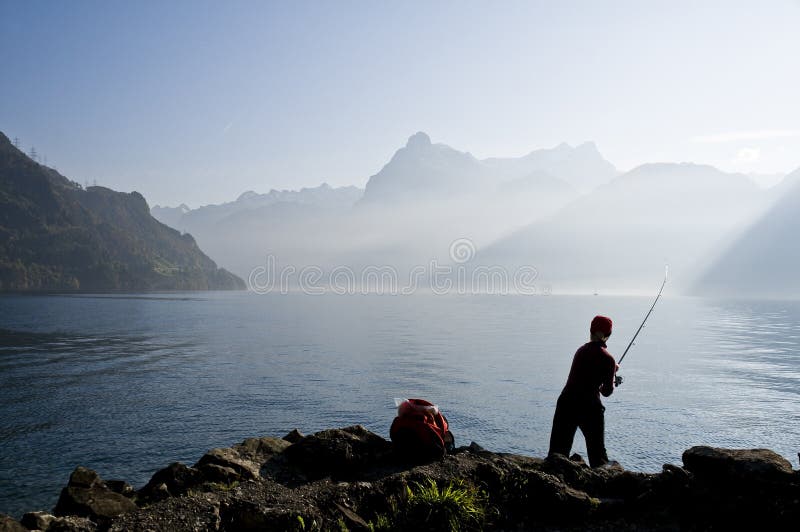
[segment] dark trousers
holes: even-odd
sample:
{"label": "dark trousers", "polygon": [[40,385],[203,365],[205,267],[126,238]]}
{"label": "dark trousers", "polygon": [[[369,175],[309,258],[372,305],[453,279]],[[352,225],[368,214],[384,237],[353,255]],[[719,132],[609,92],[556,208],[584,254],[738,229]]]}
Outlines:
{"label": "dark trousers", "polygon": [[591,467],[597,467],[609,462],[604,444],[604,413],[605,409],[598,398],[581,398],[571,397],[562,393],[559,398],[554,416],[548,455],[556,453],[569,456],[572,446],[576,430],[580,428],[586,441],[589,463]]}

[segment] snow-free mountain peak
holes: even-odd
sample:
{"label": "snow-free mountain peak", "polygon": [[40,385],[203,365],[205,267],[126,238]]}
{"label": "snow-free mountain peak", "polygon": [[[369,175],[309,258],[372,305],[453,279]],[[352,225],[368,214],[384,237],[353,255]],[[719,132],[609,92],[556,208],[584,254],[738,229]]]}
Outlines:
{"label": "snow-free mountain peak", "polygon": [[259,194],[254,191],[250,190],[244,192],[238,197],[236,201],[239,202],[251,200],[255,199],[259,197]]}
{"label": "snow-free mountain peak", "polygon": [[469,153],[459,151],[444,144],[433,144],[429,136],[423,132],[418,132],[410,137],[405,147],[399,149],[388,163],[376,174],[370,177],[365,189],[363,204],[426,201],[450,199],[480,192],[486,185],[486,170],[482,164]]}
{"label": "snow-free mountain peak", "polygon": [[521,157],[512,158],[487,158],[480,162],[487,167],[492,178],[499,181],[506,181],[520,178],[535,172],[543,171],[566,182],[579,191],[586,192],[610,181],[619,174],[617,169],[602,156],[594,142],[589,141],[573,147],[564,141],[555,147],[534,150]]}
{"label": "snow-free mountain peak", "polygon": [[599,154],[598,147],[594,141],[587,141],[582,143],[575,147],[575,151],[586,153]]}
{"label": "snow-free mountain peak", "polygon": [[420,131],[411,136],[408,140],[406,144],[406,148],[411,149],[421,149],[430,146],[432,143],[430,137],[424,132]]}

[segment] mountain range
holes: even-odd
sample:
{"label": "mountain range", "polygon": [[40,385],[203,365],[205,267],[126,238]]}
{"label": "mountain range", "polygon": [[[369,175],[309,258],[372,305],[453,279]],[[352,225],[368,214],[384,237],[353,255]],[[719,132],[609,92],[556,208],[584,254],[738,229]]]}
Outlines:
{"label": "mountain range", "polygon": [[548,219],[532,224],[497,242],[484,251],[484,259],[490,262],[515,265],[526,264],[535,266],[545,282],[579,291],[632,290],[658,282],[667,264],[673,272],[673,287],[685,290],[730,235],[740,231],[771,203],[772,195],[756,186],[749,178],[741,174],[730,174],[706,165],[661,163],[641,165],[573,202]]}
{"label": "mountain range", "polygon": [[326,210],[331,209],[349,209],[362,197],[363,189],[353,186],[333,188],[325,182],[317,187],[294,190],[271,190],[267,193],[261,194],[251,191],[243,192],[235,201],[219,204],[203,206],[193,210],[184,204],[177,207],[163,207],[156,204],[151,210],[152,215],[170,227],[192,227],[213,225],[228,217],[247,211],[254,211],[275,205],[305,207],[315,207]]}
{"label": "mountain range", "polygon": [[652,163],[621,173],[601,155],[593,142],[536,150],[522,157],[480,159],[446,145],[432,142],[428,135],[419,131],[370,179],[363,190],[353,187],[331,188],[326,185],[294,191],[247,192],[233,202],[194,209],[154,207],[153,216],[195,235],[202,247],[244,277],[272,254],[280,264],[297,267],[312,265],[329,271],[341,265],[355,269],[388,264],[400,272],[434,261],[450,263],[449,246],[453,241],[468,238],[479,254],[469,267],[501,266],[510,271],[521,266],[535,266],[540,282],[561,291],[636,291],[659,281],[665,264],[669,264],[673,273],[672,290],[692,293],[705,283],[700,277],[734,243],[759,216],[763,216],[800,178],[790,176],[772,188],[759,187],[752,176],[723,172],[711,166],[688,163]]}
{"label": "mountain range", "polygon": [[479,158],[437,142],[418,131],[363,188],[321,186],[296,190],[271,190],[266,193],[244,192],[234,201],[192,209],[187,206],[149,208],[140,193],[120,193],[100,186],[85,188],[23,154],[0,132],[0,290],[128,290],[244,288],[243,280],[216,265],[201,248],[244,277],[270,257],[297,270],[310,265],[329,271],[341,266],[355,268],[390,266],[401,273],[434,260],[449,263],[452,242],[467,239],[478,253],[466,267],[495,266],[511,270],[523,265],[536,267],[539,282],[564,292],[637,290],[658,281],[664,263],[675,272],[673,290],[704,295],[758,297],[800,297],[800,284],[794,278],[800,259],[791,243],[800,221],[800,169],[771,187],[757,186],[753,177],[690,163],[649,163],[622,174],[603,158],[593,143],[536,150],[520,158]]}
{"label": "mountain range", "polygon": [[[282,263],[298,266],[313,265],[326,269],[340,265],[363,266],[378,263],[404,269],[436,258],[447,261],[449,243],[456,238],[468,236],[482,246],[534,220],[553,213],[581,194],[570,181],[583,175],[581,182],[602,182],[616,174],[616,169],[601,157],[592,143],[573,148],[563,144],[551,150],[538,150],[520,158],[478,160],[470,154],[430,140],[427,134],[419,132],[410,137],[381,170],[370,178],[364,190],[353,187],[332,188],[326,185],[294,191],[271,191],[267,194],[245,193],[232,202],[189,209],[185,206],[152,208],[152,214],[163,222],[194,235],[203,249],[216,257],[225,257],[226,264],[243,277],[263,263],[267,254],[275,255]],[[568,179],[552,174],[563,170]]]}
{"label": "mountain range", "polygon": [[586,192],[610,180],[618,174],[617,169],[600,154],[593,142],[587,142],[574,148],[564,143],[552,149],[535,150],[524,156],[516,158],[490,158],[479,160],[467,152],[461,152],[441,143],[434,144],[426,133],[418,132],[410,137],[405,147],[398,150],[387,164],[376,174],[370,177],[364,192],[363,203],[398,203],[457,198],[496,192],[499,183],[516,182],[518,192],[520,184],[530,182],[535,188],[545,179],[558,182],[576,192]]}
{"label": "mountain range", "polygon": [[84,188],[53,170],[34,161],[15,147],[4,134],[0,133],[0,291],[89,290],[160,290],[239,289],[246,287],[240,278],[219,267],[200,250],[191,235],[178,232],[154,219],[144,198],[137,192],[123,193],[97,186]]}

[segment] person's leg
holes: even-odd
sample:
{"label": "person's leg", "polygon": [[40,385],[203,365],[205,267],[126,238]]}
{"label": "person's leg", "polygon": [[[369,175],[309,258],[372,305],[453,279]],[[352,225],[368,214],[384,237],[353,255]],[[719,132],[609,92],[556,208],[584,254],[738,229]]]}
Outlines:
{"label": "person's leg", "polygon": [[573,406],[562,395],[558,400],[552,426],[548,456],[556,453],[568,456],[571,450],[575,433],[578,427]]}
{"label": "person's leg", "polygon": [[604,442],[604,407],[600,404],[595,405],[587,405],[579,426],[585,438],[590,467],[598,467],[608,462],[607,453]]}

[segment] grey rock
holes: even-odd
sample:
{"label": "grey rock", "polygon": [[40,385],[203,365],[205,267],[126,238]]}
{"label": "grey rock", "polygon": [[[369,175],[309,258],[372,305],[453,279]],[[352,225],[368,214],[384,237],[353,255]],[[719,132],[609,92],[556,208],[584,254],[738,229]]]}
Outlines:
{"label": "grey rock", "polygon": [[231,469],[235,471],[241,478],[248,479],[253,479],[261,477],[259,473],[261,464],[242,456],[237,450],[230,448],[217,448],[209,451],[193,466],[198,469],[205,465],[212,464]]}
{"label": "grey rock", "polygon": [[467,449],[471,452],[475,453],[480,452],[485,452],[486,450],[485,448],[473,441],[472,441],[468,447]]}
{"label": "grey rock", "polygon": [[231,448],[213,449],[191,468],[177,462],[157,472],[135,498],[148,504],[140,509],[122,493],[130,494],[130,486],[121,481],[104,481],[92,470],[77,467],[63,491],[56,510],[61,518],[37,511],[25,515],[20,524],[8,516],[0,516],[0,532],[34,528],[48,531],[85,532],[110,529],[114,532],[293,530],[339,530],[340,523],[352,530],[367,530],[377,515],[389,515],[400,529],[426,530],[432,527],[408,503],[408,493],[434,481],[439,488],[450,485],[479,489],[492,513],[475,527],[502,530],[678,530],[689,523],[696,530],[794,530],[800,519],[798,495],[800,476],[781,456],[766,450],[735,450],[695,447],[684,453],[685,468],[667,464],[658,475],[626,471],[618,467],[595,468],[558,454],[542,459],[465,447],[441,461],[414,466],[392,460],[392,444],[360,426],[318,432],[293,444],[277,438],[251,438]]}
{"label": "grey rock", "polygon": [[572,519],[588,516],[599,503],[598,499],[591,497],[588,493],[570,486],[559,478],[553,475],[540,471],[529,471],[524,474],[526,488],[519,495],[521,499],[521,506],[532,513],[529,518],[533,520],[541,518],[555,520],[568,516]]}
{"label": "grey rock", "polygon": [[211,463],[207,463],[198,467],[198,469],[202,474],[205,480],[209,482],[230,484],[237,481],[241,480],[241,476],[237,471],[232,468]]}
{"label": "grey rock", "polygon": [[390,442],[359,425],[339,429],[325,430],[307,437],[287,448],[284,453],[291,464],[301,470],[310,478],[321,478],[331,475],[349,476],[368,468],[384,463],[391,458],[392,446]]}
{"label": "grey rock", "polygon": [[702,446],[695,446],[684,452],[682,457],[685,468],[692,473],[701,478],[712,478],[722,482],[731,480],[748,481],[771,481],[780,480],[790,477],[793,471],[790,462],[775,452],[765,449],[725,449]]}
{"label": "grey rock", "polygon": [[178,496],[187,493],[189,489],[201,484],[204,480],[202,472],[179,462],[175,462],[164,468],[156,472],[147,484],[136,493],[140,499],[146,502],[158,501],[171,496]]}
{"label": "grey rock", "polygon": [[557,454],[552,454],[547,457],[543,464],[543,470],[549,473],[557,475],[568,483],[572,484],[587,477],[592,471],[586,463],[572,460],[565,455]]}
{"label": "grey rock", "polygon": [[79,465],[72,473],[69,479],[68,486],[75,487],[90,488],[101,483],[101,480],[98,474],[94,471],[88,468]]}
{"label": "grey rock", "polygon": [[70,476],[69,484],[62,490],[58,501],[53,513],[57,516],[71,516],[86,517],[99,524],[109,523],[114,517],[137,509],[136,505],[128,498],[107,488],[97,473],[84,467],[78,467]]}
{"label": "grey rock", "polygon": [[239,453],[241,457],[251,460],[258,463],[262,463],[267,460],[273,455],[282,453],[292,442],[283,438],[261,437],[259,438],[248,438],[241,443],[234,446],[233,449]]}
{"label": "grey rock", "polygon": [[296,443],[301,440],[306,436],[297,429],[293,429],[293,430],[284,436],[283,439],[291,443]]}
{"label": "grey rock", "polygon": [[0,532],[28,532],[28,529],[20,523],[11,517],[4,514],[0,514]]}
{"label": "grey rock", "polygon": [[80,488],[67,486],[62,491],[54,511],[57,516],[65,516],[72,515],[89,518],[96,522],[107,522],[121,514],[136,510],[137,506],[128,498],[105,488]]}

